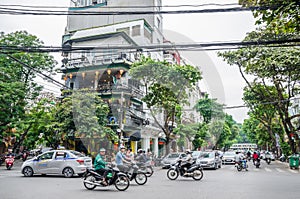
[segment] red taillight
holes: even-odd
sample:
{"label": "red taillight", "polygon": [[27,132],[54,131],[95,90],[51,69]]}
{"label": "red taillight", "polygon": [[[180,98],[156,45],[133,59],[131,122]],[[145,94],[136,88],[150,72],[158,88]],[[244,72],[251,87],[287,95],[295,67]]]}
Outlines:
{"label": "red taillight", "polygon": [[85,164],[84,163],[84,160],[79,159],[75,160],[81,165]]}

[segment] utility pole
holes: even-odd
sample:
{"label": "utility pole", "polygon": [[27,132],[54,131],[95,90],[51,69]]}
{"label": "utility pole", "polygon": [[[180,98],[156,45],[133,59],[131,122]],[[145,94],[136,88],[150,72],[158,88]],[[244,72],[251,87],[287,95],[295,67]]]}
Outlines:
{"label": "utility pole", "polygon": [[122,90],[121,95],[121,99],[120,97],[121,103],[120,101],[119,116],[119,129],[116,131],[118,131],[119,139],[119,147],[121,146],[123,137],[123,114],[124,110],[123,108],[124,94]]}

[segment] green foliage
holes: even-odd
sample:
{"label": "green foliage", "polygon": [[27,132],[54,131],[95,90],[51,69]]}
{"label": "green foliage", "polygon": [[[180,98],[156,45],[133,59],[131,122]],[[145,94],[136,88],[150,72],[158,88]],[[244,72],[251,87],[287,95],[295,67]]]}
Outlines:
{"label": "green foliage", "polygon": [[[168,127],[169,122],[175,123],[174,122],[180,123],[181,116],[182,112],[182,105],[187,104],[187,92],[194,88],[195,84],[201,79],[201,72],[194,67],[189,65],[172,65],[164,61],[155,61],[150,58],[142,57],[140,61],[133,64],[129,72],[133,79],[139,80],[142,85],[146,88],[146,94],[142,100],[145,102],[150,109],[155,120],[165,134],[168,143],[170,139],[170,131]],[[164,121],[158,121],[156,118],[157,113],[162,112],[164,115]]]}
{"label": "green foliage", "polygon": [[272,29],[277,33],[282,32],[282,33],[295,32],[299,32],[300,28],[300,11],[299,7],[300,5],[298,0],[259,0],[261,1],[255,0],[239,0],[240,4],[246,7],[255,6],[260,6],[262,7],[267,6],[273,8],[265,10],[263,9],[252,12],[254,16],[257,19],[256,24],[259,25],[263,24],[267,26],[267,28]]}
{"label": "green foliage", "polygon": [[[1,101],[0,106],[1,110],[0,123],[0,137],[11,136],[19,138],[15,145],[20,145],[24,138],[24,134],[22,126],[26,126],[26,124],[21,124],[23,120],[26,121],[26,107],[28,103],[34,101],[39,95],[42,88],[34,80],[37,76],[35,70],[45,73],[52,73],[53,70],[56,63],[53,57],[45,53],[28,53],[9,50],[12,47],[39,47],[44,43],[35,36],[30,34],[25,31],[18,31],[10,34],[0,33],[0,45],[6,48],[1,51],[0,56],[0,99]],[[11,133],[10,128],[18,127],[16,132]],[[12,57],[22,62],[20,63],[11,58]],[[15,149],[18,146],[14,146]]]}
{"label": "green foliage", "polygon": [[208,98],[208,94],[207,93],[204,97],[199,100],[195,106],[196,110],[203,116],[204,122],[208,124],[213,119],[223,119],[225,115],[223,111],[223,106],[215,101],[217,100]]}

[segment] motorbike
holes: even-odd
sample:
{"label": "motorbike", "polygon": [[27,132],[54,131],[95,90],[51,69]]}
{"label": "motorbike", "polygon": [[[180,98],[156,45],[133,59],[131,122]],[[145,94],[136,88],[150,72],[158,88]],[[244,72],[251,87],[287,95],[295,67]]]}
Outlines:
{"label": "motorbike", "polygon": [[253,163],[256,168],[259,168],[260,164],[260,159],[255,159],[254,158]]}
{"label": "motorbike", "polygon": [[112,166],[108,166],[108,172],[106,178],[106,183],[103,183],[103,176],[98,173],[93,169],[87,169],[87,170],[83,176],[83,183],[86,189],[91,190],[95,189],[98,186],[103,187],[110,186],[114,185],[117,190],[122,191],[126,191],[130,184],[130,181],[125,173],[121,172],[120,171],[117,167]]}
{"label": "motorbike", "polygon": [[139,167],[140,171],[141,171],[145,173],[147,177],[151,177],[153,175],[154,171],[151,163],[152,161],[150,160],[144,163],[137,163],[137,164]]}
{"label": "motorbike", "polygon": [[130,181],[135,180],[135,182],[139,185],[144,185],[147,181],[147,175],[141,171],[140,171],[138,166],[134,163],[131,163],[129,166],[129,167],[128,171],[125,172]]}
{"label": "motorbike", "polygon": [[266,158],[267,165],[268,164],[272,163],[271,162],[271,158]]}
{"label": "motorbike", "polygon": [[244,168],[247,172],[248,170],[247,160],[243,159],[245,160],[242,160],[238,162],[236,162],[235,166],[237,169],[237,171],[242,171]]}
{"label": "motorbike", "polygon": [[7,170],[9,170],[13,167],[14,161],[14,156],[12,155],[7,155],[9,156],[5,156],[5,161]]}
{"label": "motorbike", "polygon": [[203,177],[203,169],[200,165],[195,163],[195,160],[193,163],[186,171],[183,167],[181,167],[182,160],[178,160],[175,164],[171,165],[171,166],[167,172],[167,177],[171,180],[175,180],[177,179],[179,175],[183,177],[192,177],[194,180],[198,181],[202,179]]}

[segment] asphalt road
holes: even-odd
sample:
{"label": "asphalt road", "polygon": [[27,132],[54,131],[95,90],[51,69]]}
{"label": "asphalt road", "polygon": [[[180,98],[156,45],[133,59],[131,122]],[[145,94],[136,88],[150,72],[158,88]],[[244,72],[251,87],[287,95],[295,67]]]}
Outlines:
{"label": "asphalt road", "polygon": [[249,163],[249,171],[238,172],[233,165],[227,165],[217,170],[204,170],[204,178],[200,181],[195,181],[190,178],[179,178],[173,182],[167,179],[166,174],[167,170],[156,168],[154,175],[148,179],[147,184],[140,186],[132,182],[129,188],[124,192],[119,192],[113,186],[104,188],[97,188],[92,191],[86,190],[83,185],[81,178],[77,177],[69,179],[59,176],[45,176],[23,177],[20,172],[20,161],[8,172],[4,166],[0,166],[0,199],[7,199],[66,199],[97,199],[101,198],[128,199],[213,199],[217,198],[234,199],[262,198],[267,199],[298,199],[300,196],[300,172],[297,170],[289,170],[288,165],[273,161],[269,166],[263,161],[260,169],[256,169]]}

